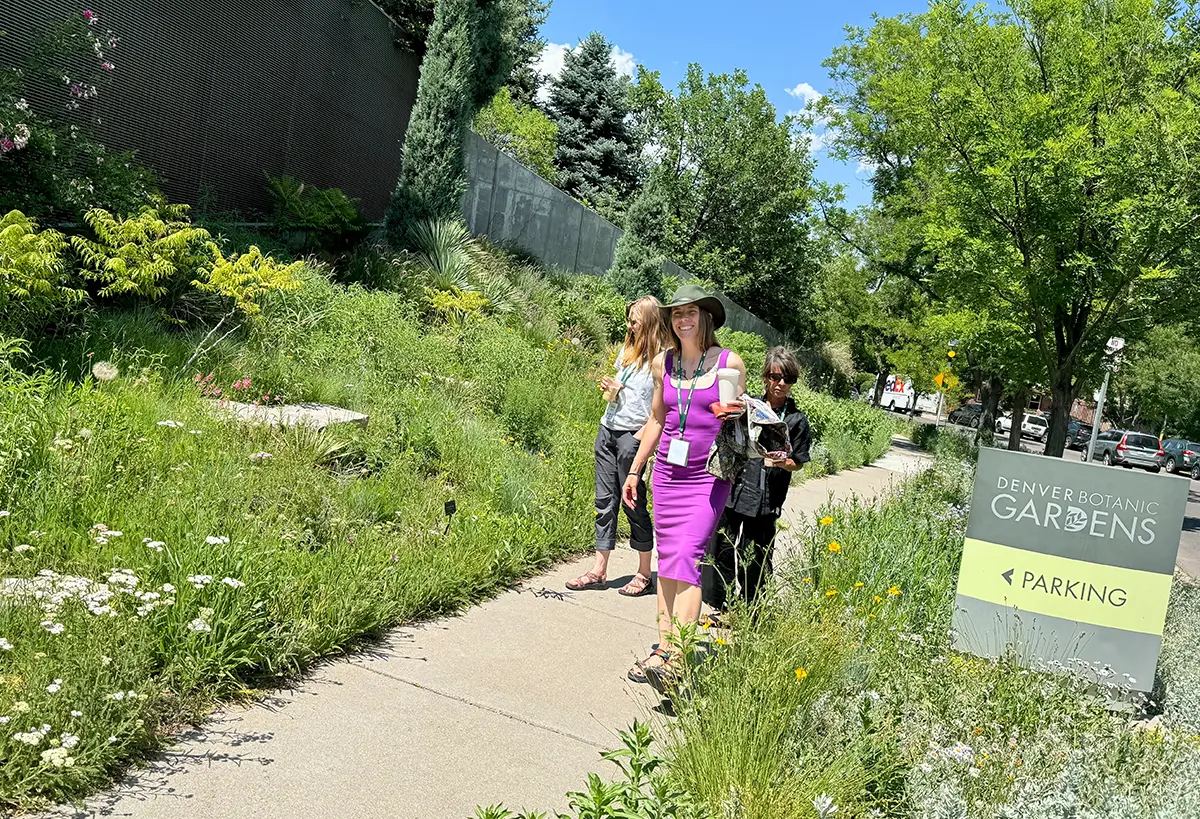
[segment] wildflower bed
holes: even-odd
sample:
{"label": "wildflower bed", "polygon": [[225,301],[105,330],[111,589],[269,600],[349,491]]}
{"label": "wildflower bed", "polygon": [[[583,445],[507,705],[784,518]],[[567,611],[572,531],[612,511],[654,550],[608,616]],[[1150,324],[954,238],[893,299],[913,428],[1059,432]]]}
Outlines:
{"label": "wildflower bed", "polygon": [[[794,819],[798,817],[1004,817],[1008,819],[1092,819],[1123,816],[1189,818],[1200,816],[1200,589],[1177,584],[1172,599],[1161,668],[1162,682],[1147,712],[1132,715],[1108,710],[1106,693],[1083,677],[1034,673],[1007,661],[992,662],[955,653],[949,649],[949,628],[972,473],[967,462],[942,452],[933,470],[908,482],[894,497],[877,507],[852,503],[822,510],[807,531],[809,560],[785,574],[779,594],[753,614],[739,611],[731,638],[695,635],[715,656],[692,673],[673,703],[677,714],[659,760],[637,726],[619,763],[632,754],[652,771],[605,787],[598,779],[574,796],[574,815],[727,819]],[[480,813],[502,818],[503,809]],[[1106,676],[1094,668],[1092,682]]]}
{"label": "wildflower bed", "polygon": [[[261,320],[216,343],[200,329],[180,333],[156,306],[86,307],[68,332],[40,337],[31,352],[0,338],[0,582],[0,809],[30,809],[88,793],[185,724],[202,719],[217,699],[244,697],[393,624],[451,612],[592,543],[592,441],[603,404],[593,381],[622,325],[623,304],[598,280],[551,281],[524,270],[519,288],[491,294],[488,311],[443,314],[426,298],[419,279],[390,293],[334,284],[318,271],[305,268],[299,289],[266,299]],[[221,400],[266,404],[311,401],[347,407],[371,416],[367,429],[341,425],[322,432],[237,424],[218,409]],[[867,437],[885,442],[892,432],[883,415]],[[454,500],[458,514],[447,520],[445,502]],[[859,446],[845,461],[870,456]],[[190,368],[198,343],[206,352]]]}
{"label": "wildflower bed", "polygon": [[[34,352],[57,372],[18,371],[18,344],[6,343],[0,362],[0,649],[0,806],[26,808],[87,793],[182,723],[202,718],[215,697],[239,697],[390,624],[452,611],[589,544],[593,525],[592,437],[602,406],[590,379],[607,342],[541,339],[490,318],[459,325],[422,322],[413,303],[395,294],[340,287],[311,272],[301,290],[277,298],[247,339],[226,343],[206,361],[204,378],[182,369],[200,334],[171,333],[152,310],[93,313],[81,334],[42,343]],[[238,401],[322,401],[369,413],[370,426],[283,430],[235,423],[217,411],[213,384]],[[444,513],[449,499],[458,507],[452,521]]]}

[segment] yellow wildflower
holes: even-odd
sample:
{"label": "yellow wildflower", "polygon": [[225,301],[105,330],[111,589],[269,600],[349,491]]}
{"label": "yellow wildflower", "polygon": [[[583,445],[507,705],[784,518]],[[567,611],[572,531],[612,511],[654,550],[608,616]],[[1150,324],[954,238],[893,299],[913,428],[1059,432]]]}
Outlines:
{"label": "yellow wildflower", "polygon": [[873,601],[877,603],[882,602],[883,598],[877,595],[875,595],[873,599],[875,600]]}
{"label": "yellow wildflower", "polygon": [[795,670],[795,675],[797,679],[802,681],[808,676],[808,672],[804,668],[800,667]]}
{"label": "yellow wildflower", "polygon": [[835,553],[840,552],[841,548],[841,544],[836,541],[828,543],[828,550]]}
{"label": "yellow wildflower", "polygon": [[812,583],[812,578],[810,577],[805,577],[802,582],[807,583]]}
{"label": "yellow wildflower", "polygon": [[833,521],[832,517],[827,516],[820,519],[819,523],[824,526],[825,525],[830,525]]}
{"label": "yellow wildflower", "polygon": [[826,592],[826,596],[828,597],[832,597],[837,595],[839,591],[835,589],[831,589]]}
{"label": "yellow wildflower", "polygon": [[857,582],[854,584],[854,588],[856,589],[864,587],[864,583],[860,581],[861,582]]}
{"label": "yellow wildflower", "polygon": [[717,645],[723,646],[727,644],[726,640],[720,637],[716,637],[714,641]]}
{"label": "yellow wildflower", "polygon": [[888,596],[898,596],[902,593],[900,589],[895,586],[893,586],[888,589]]}

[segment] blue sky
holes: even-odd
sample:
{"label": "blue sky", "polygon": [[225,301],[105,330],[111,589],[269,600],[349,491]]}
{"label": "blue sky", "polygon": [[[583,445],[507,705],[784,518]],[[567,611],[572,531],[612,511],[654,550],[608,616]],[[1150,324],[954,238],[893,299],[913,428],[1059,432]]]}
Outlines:
{"label": "blue sky", "polygon": [[[817,92],[827,92],[830,83],[827,70],[820,64],[844,38],[844,25],[870,26],[872,12],[885,16],[925,10],[924,0],[844,0],[830,3],[790,2],[783,0],[743,0],[739,2],[708,0],[555,0],[542,32],[550,44],[544,57],[544,67],[551,71],[560,66],[563,46],[572,46],[594,29],[603,33],[619,50],[613,57],[619,69],[630,71],[635,63],[660,72],[665,86],[676,87],[690,62],[699,62],[708,73],[723,73],[739,67],[746,70],[752,83],[761,84],[780,113],[803,108],[803,94],[788,94],[804,83]],[[870,202],[870,191],[856,165],[839,163],[817,150],[817,177],[846,186],[847,204],[853,206]]]}

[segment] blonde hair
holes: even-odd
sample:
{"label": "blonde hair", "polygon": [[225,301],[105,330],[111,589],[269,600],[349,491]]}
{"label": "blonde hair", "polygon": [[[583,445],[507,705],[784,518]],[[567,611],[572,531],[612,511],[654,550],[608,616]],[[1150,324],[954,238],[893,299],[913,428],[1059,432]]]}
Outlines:
{"label": "blonde hair", "polygon": [[635,364],[645,368],[666,346],[666,329],[662,317],[661,304],[654,296],[646,296],[636,300],[627,307],[627,318],[636,317],[640,323],[641,331],[635,334],[631,327],[627,329],[621,358],[617,364],[622,367]]}
{"label": "blonde hair", "polygon": [[[715,346],[719,346],[715,333],[715,322],[711,313],[702,307],[698,306],[700,321],[701,350],[705,351]],[[668,320],[667,325],[673,349],[677,355],[682,356],[682,341],[675,332],[672,321]]]}

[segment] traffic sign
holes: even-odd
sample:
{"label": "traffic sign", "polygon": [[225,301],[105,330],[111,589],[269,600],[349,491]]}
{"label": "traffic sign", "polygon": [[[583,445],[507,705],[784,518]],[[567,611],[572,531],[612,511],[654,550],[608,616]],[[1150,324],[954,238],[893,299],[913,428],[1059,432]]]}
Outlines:
{"label": "traffic sign", "polygon": [[1140,691],[1150,691],[1155,676],[1187,497],[1187,481],[1003,450],[985,449],[980,453],[963,553],[953,623],[955,648],[985,657],[1015,656],[1020,663],[1040,669],[1063,668],[1078,660],[1114,671],[1114,681]]}

